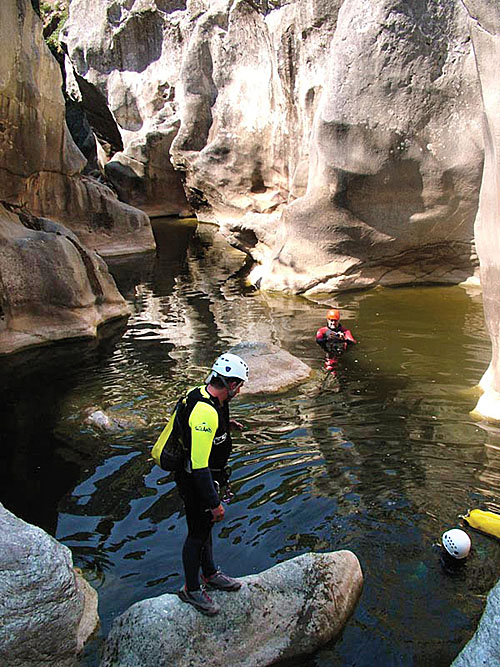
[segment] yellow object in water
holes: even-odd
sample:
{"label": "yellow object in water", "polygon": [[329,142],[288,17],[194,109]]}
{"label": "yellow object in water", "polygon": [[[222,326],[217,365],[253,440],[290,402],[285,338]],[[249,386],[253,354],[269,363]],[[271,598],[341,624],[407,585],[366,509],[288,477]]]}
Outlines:
{"label": "yellow object in water", "polygon": [[468,514],[462,517],[466,521],[469,526],[483,532],[491,535],[497,538],[500,538],[500,514],[496,514],[492,512],[476,509],[472,510],[469,510]]}

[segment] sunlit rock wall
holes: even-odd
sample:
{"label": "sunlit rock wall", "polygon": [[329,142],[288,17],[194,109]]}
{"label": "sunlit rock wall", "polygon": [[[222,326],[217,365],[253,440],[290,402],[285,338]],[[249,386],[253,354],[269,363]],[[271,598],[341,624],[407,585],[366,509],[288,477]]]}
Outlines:
{"label": "sunlit rock wall", "polygon": [[485,150],[485,162],[478,213],[475,228],[475,235],[480,264],[480,271],[486,324],[492,341],[492,358],[491,363],[481,382],[484,393],[479,401],[476,409],[479,415],[500,421],[500,179],[500,87],[498,83],[498,64],[500,60],[500,7],[495,0],[463,0],[470,14],[470,27],[480,82],[483,108],[483,123]]}
{"label": "sunlit rock wall", "polygon": [[0,57],[0,200],[23,207],[35,215],[46,217],[65,224],[82,237],[85,243],[102,254],[132,253],[154,248],[154,241],[148,217],[142,212],[122,204],[111,190],[92,179],[81,177],[81,172],[86,162],[70,136],[65,123],[65,106],[61,88],[62,80],[59,66],[43,41],[41,21],[35,13],[29,0],[5,0],[2,4],[0,30],[3,46]]}
{"label": "sunlit rock wall", "polygon": [[342,6],[331,42],[324,84],[311,135],[307,192],[283,210],[273,256],[260,270],[263,286],[300,292],[324,292],[361,286],[423,282],[459,282],[474,272],[473,223],[476,212],[483,157],[480,130],[480,98],[465,12],[460,2],[412,2],[351,0]]}
{"label": "sunlit rock wall", "polygon": [[175,181],[170,165],[182,174],[187,198],[200,219],[217,222],[228,239],[258,262],[251,279],[263,288],[308,293],[372,285],[417,282],[459,282],[474,273],[477,263],[472,235],[483,162],[480,94],[465,9],[461,1],[343,0],[282,3],[283,7],[245,0],[187,1],[72,0],[64,39],[74,69],[104,95],[123,133],[124,149],[105,168],[123,198],[148,210],[184,213],[185,204],[170,184]]}
{"label": "sunlit rock wall", "polygon": [[192,17],[184,15],[186,3],[181,0],[143,0],[135,3],[128,0],[77,0],[70,3],[69,19],[64,30],[63,40],[72,59],[66,62],[68,75],[73,76],[73,71],[103,94],[120,129],[124,148],[105,164],[106,175],[114,185],[122,200],[139,207],[150,215],[182,215],[193,214],[185,196],[180,174],[175,172],[170,161],[170,146],[179,128],[179,119],[175,109],[175,86],[178,80],[186,38],[184,34]]}

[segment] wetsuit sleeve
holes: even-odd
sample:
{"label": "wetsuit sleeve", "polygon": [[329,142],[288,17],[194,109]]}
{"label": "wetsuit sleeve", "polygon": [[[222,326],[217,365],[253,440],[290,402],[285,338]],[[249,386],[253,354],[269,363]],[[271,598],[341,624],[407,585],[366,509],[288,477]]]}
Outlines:
{"label": "wetsuit sleeve", "polygon": [[355,338],[353,336],[350,330],[346,329],[343,329],[344,337],[345,335],[345,340],[349,343],[355,344],[356,342]]}
{"label": "wetsuit sleeve", "polygon": [[326,345],[328,337],[327,338],[326,332],[326,328],[324,327],[318,330],[316,334],[316,342],[324,349],[326,349]]}
{"label": "wetsuit sleeve", "polygon": [[199,401],[194,407],[190,415],[188,423],[191,431],[191,461],[193,481],[205,505],[212,509],[220,505],[220,500],[214,486],[212,477],[208,464],[214,437],[218,427],[218,414],[214,407],[204,402]]}

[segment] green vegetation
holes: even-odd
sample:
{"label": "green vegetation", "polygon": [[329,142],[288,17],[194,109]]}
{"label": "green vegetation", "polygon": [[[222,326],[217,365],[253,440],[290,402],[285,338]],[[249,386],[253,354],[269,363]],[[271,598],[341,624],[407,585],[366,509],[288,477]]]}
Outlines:
{"label": "green vegetation", "polygon": [[62,52],[59,41],[60,32],[68,18],[69,6],[68,0],[42,0],[39,6],[40,12],[40,16],[43,22],[43,35],[46,42],[52,52],[56,56]]}

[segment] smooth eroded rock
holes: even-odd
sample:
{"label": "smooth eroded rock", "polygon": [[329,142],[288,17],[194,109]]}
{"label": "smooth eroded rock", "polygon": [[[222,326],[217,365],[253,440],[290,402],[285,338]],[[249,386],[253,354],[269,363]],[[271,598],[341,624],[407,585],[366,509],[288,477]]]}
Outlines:
{"label": "smooth eroded rock", "polygon": [[74,667],[77,654],[98,624],[97,605],[97,594],[83,578],[73,569],[70,550],[42,530],[19,519],[0,504],[0,663],[12,667],[39,667],[44,664],[56,667]]}
{"label": "smooth eroded rock", "polygon": [[358,559],[350,550],[320,554],[308,553],[279,564],[264,572],[242,578],[243,586],[237,593],[210,592],[222,609],[216,617],[206,617],[179,600],[176,595],[168,594],[136,603],[115,621],[106,643],[102,667],[143,667],[172,664],[177,667],[218,666],[260,667],[311,653],[338,635],[353,612],[361,591],[363,578]]}
{"label": "smooth eroded rock", "polygon": [[285,350],[269,343],[253,342],[243,342],[231,348],[231,352],[240,356],[249,365],[249,379],[242,388],[241,394],[277,393],[286,391],[308,379],[312,373],[312,369],[306,364]]}
{"label": "smooth eroded rock", "polygon": [[44,218],[38,218],[12,209],[8,210],[0,205],[0,355],[67,339],[97,338],[99,326],[112,320],[125,319],[129,316],[129,308],[117,288],[104,262],[99,256],[82,245],[77,236],[64,227]]}
{"label": "smooth eroded rock", "polygon": [[477,631],[452,664],[452,667],[480,667],[478,666],[490,667],[500,664],[500,580],[490,592],[487,599],[485,610],[481,618]]}

